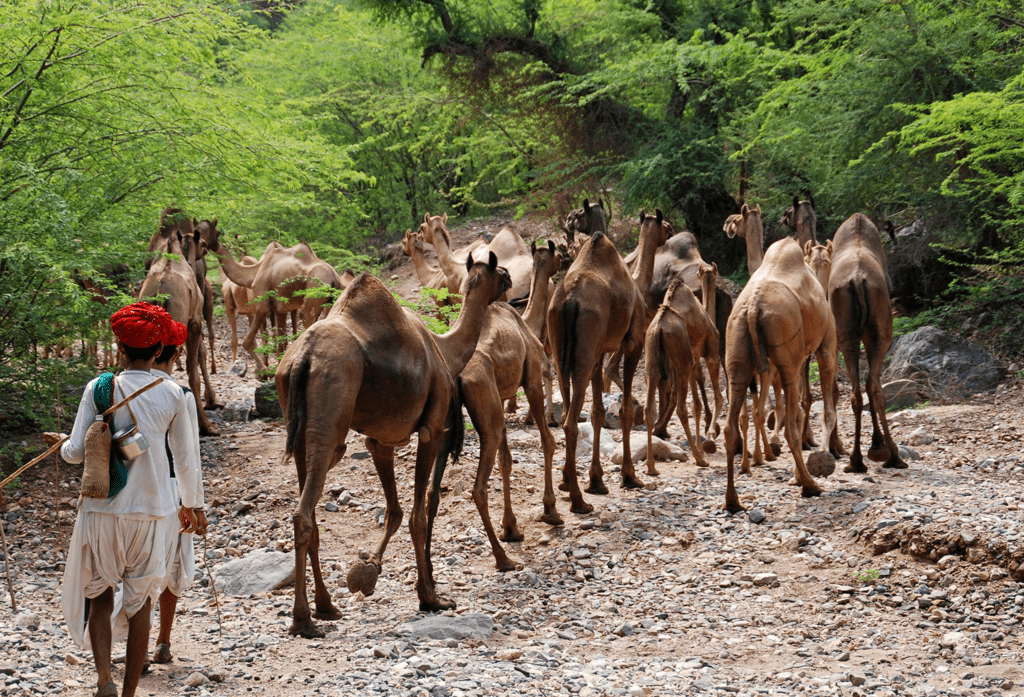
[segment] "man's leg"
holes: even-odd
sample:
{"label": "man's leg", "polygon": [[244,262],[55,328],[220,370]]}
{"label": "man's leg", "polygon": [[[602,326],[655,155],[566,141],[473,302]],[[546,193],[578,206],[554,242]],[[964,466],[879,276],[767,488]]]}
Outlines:
{"label": "man's leg", "polygon": [[98,688],[97,697],[116,697],[116,688],[113,684],[111,673],[111,652],[112,636],[111,619],[113,608],[114,588],[108,587],[101,595],[89,601],[88,618],[88,629],[96,668],[98,676]]}
{"label": "man's leg", "polygon": [[148,646],[150,627],[150,617],[152,606],[152,599],[147,599],[144,605],[129,620],[129,628],[125,666],[125,675],[123,689],[123,697],[133,697],[137,688],[148,650]]}
{"label": "man's leg", "polygon": [[171,633],[178,597],[168,588],[162,592],[159,599],[160,613],[160,621],[156,647],[152,659],[154,663],[168,663],[173,659],[170,652],[171,638]]}

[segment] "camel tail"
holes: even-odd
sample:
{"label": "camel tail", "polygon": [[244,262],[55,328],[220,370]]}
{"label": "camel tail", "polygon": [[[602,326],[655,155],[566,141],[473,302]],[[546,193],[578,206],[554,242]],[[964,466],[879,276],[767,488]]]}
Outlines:
{"label": "camel tail", "polygon": [[299,436],[305,431],[307,419],[307,390],[310,372],[310,360],[308,355],[303,355],[299,360],[296,366],[291,370],[288,399],[288,417],[285,456],[286,458],[292,455]]}
{"label": "camel tail", "polygon": [[657,345],[658,349],[657,360],[657,366],[659,371],[660,377],[663,381],[668,379],[668,367],[666,362],[667,356],[664,344],[664,334],[662,330],[658,328],[657,333]]}
{"label": "camel tail", "polygon": [[574,371],[578,341],[577,332],[577,324],[580,308],[578,301],[571,299],[566,301],[562,309],[563,315],[563,333],[561,349],[559,357],[562,375],[569,377]]}
{"label": "camel tail", "polygon": [[757,371],[760,373],[767,373],[769,368],[766,357],[761,349],[767,347],[766,343],[758,321],[758,315],[756,311],[748,310],[746,316],[750,338],[753,350]]}
{"label": "camel tail", "polygon": [[865,278],[861,282],[858,286],[856,280],[851,280],[849,290],[851,298],[851,303],[856,330],[856,336],[860,337],[866,328],[869,314],[869,306],[868,295]]}
{"label": "camel tail", "polygon": [[448,412],[446,417],[443,441],[435,462],[435,482],[439,483],[445,468],[447,460],[450,454],[453,463],[457,463],[461,454],[464,441],[465,425],[463,420],[461,379],[459,379],[451,397]]}

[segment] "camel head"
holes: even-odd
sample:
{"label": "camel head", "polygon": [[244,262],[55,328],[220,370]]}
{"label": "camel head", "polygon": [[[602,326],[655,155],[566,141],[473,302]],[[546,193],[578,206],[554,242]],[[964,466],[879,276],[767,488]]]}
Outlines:
{"label": "camel head", "polygon": [[561,256],[557,251],[554,241],[548,240],[547,247],[542,246],[538,248],[535,241],[531,241],[531,254],[534,260],[534,268],[542,268],[546,266],[551,269],[552,276],[560,266],[562,262]]}
{"label": "camel head", "polygon": [[471,255],[467,257],[466,264],[467,275],[460,289],[461,293],[465,299],[475,288],[491,283],[490,291],[487,295],[488,303],[495,301],[512,287],[511,277],[506,269],[498,266],[495,252],[490,251],[486,262],[475,262]]}
{"label": "camel head", "polygon": [[194,230],[198,232],[204,248],[216,252],[220,245],[219,240],[222,233],[217,226],[217,218],[210,220],[206,219],[194,221]]}
{"label": "camel head", "polygon": [[827,245],[820,245],[808,240],[804,246],[804,258],[805,262],[820,284],[827,295],[830,274],[832,265],[832,241],[828,240]]}
{"label": "camel head", "polygon": [[779,222],[793,229],[797,234],[798,240],[803,244],[808,240],[816,241],[816,217],[813,196],[806,200],[801,201],[798,197],[794,195],[792,205],[787,208]]}
{"label": "camel head", "polygon": [[418,227],[418,233],[422,241],[435,247],[437,247],[439,239],[444,242],[447,246],[451,247],[451,240],[449,232],[446,227],[447,217],[446,213],[439,216],[432,216],[428,213],[424,214],[424,222]]}
{"label": "camel head", "polygon": [[653,239],[656,243],[656,247],[663,245],[672,235],[672,228],[668,221],[663,218],[663,212],[657,208],[654,216],[647,216],[643,210],[640,212],[640,238],[643,239],[644,235],[645,226],[657,226]]}
{"label": "camel head", "polygon": [[416,251],[423,252],[423,244],[422,239],[418,232],[414,234],[409,228],[405,232],[402,242],[402,249],[405,254],[412,257]]}
{"label": "camel head", "polygon": [[575,244],[575,233],[593,235],[597,230],[607,234],[607,224],[602,198],[598,201],[597,205],[591,205],[588,199],[584,198],[582,207],[574,210],[569,213],[564,224],[569,248],[578,250],[581,245]]}

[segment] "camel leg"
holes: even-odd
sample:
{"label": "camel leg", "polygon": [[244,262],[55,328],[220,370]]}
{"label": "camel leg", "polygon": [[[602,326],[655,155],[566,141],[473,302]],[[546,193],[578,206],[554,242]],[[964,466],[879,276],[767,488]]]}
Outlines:
{"label": "camel leg", "polygon": [[[417,452],[413,502],[409,525],[417,563],[417,581],[416,585],[421,611],[436,612],[456,608],[456,603],[441,598],[437,593],[430,562],[427,483],[442,443],[442,437],[435,437],[426,442],[420,441]],[[395,486],[393,468],[393,448],[392,453],[388,495],[394,497],[397,504],[397,491]]]}
{"label": "camel leg", "polygon": [[[543,497],[544,513],[539,520],[550,525],[563,525],[564,521],[558,514],[556,508],[556,498],[553,485],[553,463],[554,439],[544,417],[545,393],[550,385],[542,384],[544,373],[549,379],[551,374],[547,370],[547,356],[542,356],[540,364],[534,365],[528,362],[522,384],[529,407],[529,412],[533,416],[540,435],[544,459],[545,485]],[[542,380],[538,381],[535,375],[539,367],[542,374]],[[510,511],[512,506],[507,501],[506,505]]]}
{"label": "camel leg", "polygon": [[[868,376],[867,385],[873,424],[872,446],[868,452],[868,457],[875,461],[884,461],[883,468],[905,469],[909,466],[900,456],[898,447],[893,440],[887,422],[885,397],[881,387],[880,373],[888,347],[876,340],[874,336],[869,336],[864,344],[868,359]],[[881,437],[875,445],[880,425]],[[883,446],[887,453],[883,454]]]}
{"label": "camel leg", "polygon": [[[659,381],[655,390],[659,400],[659,410],[655,419],[653,435],[663,439],[669,439],[668,427],[673,413],[673,406],[675,402],[674,388],[670,381]],[[645,415],[645,421],[650,422],[651,417]]]}
{"label": "camel leg", "polygon": [[821,388],[823,399],[823,419],[822,442],[826,443],[833,457],[837,457],[845,452],[838,434],[838,421],[836,411],[836,400],[837,388],[836,375],[838,364],[837,357],[838,353],[834,337],[830,348],[825,342],[820,346],[816,353],[820,372]]}
{"label": "camel leg", "polygon": [[523,540],[524,536],[518,525],[513,509],[511,497],[511,473],[513,461],[512,455],[507,442],[507,431],[503,428],[501,441],[498,452],[498,460],[501,473],[503,490],[503,512],[502,523],[503,533],[500,539],[506,542],[519,542]]}
{"label": "camel leg", "polygon": [[[817,496],[821,494],[821,490],[806,469],[802,452],[802,435],[800,410],[800,401],[804,396],[801,389],[800,372],[782,376],[786,409],[784,429],[785,436],[794,458],[794,480],[802,489],[802,496],[807,497]],[[828,397],[831,399],[831,389]]]}
{"label": "camel leg", "polygon": [[[727,484],[724,509],[735,514],[746,509],[740,503],[736,490],[733,469],[733,462],[740,437],[739,424],[741,413],[745,413],[746,401],[745,397],[751,376],[744,380],[742,375],[735,374],[729,376],[729,402],[724,435],[727,465]],[[745,372],[740,365],[732,368],[733,373]],[[746,453],[746,445],[744,441],[743,449]]]}
{"label": "camel leg", "polygon": [[[721,369],[719,357],[713,353],[711,356],[704,359],[707,366],[714,398],[714,410],[710,422],[713,427],[713,434],[710,427],[705,433],[706,444],[708,441],[713,445],[715,440],[720,434],[721,430],[718,422],[722,412],[723,406],[723,397],[719,382]],[[705,452],[715,453],[714,449],[709,451],[705,449]]]}
{"label": "camel leg", "polygon": [[851,385],[851,401],[855,419],[854,442],[849,464],[844,468],[844,472],[853,473],[864,473],[868,471],[863,461],[861,446],[861,433],[863,398],[860,387],[859,374],[859,352],[856,348],[849,350],[843,350],[843,355]]}
{"label": "camel leg", "polygon": [[622,360],[622,349],[615,351],[604,363],[604,378],[603,382],[609,386],[614,384],[623,390],[623,381],[619,371],[619,366]]}
{"label": "camel leg", "polygon": [[[394,447],[386,446],[371,438],[366,438],[366,446],[372,457],[385,497],[385,528],[376,548],[367,562],[374,564],[379,570],[382,566],[383,557],[390,540],[400,526],[403,517],[403,513],[398,495],[394,469]],[[419,460],[419,455],[424,449],[424,444],[420,444],[417,453],[417,463]]]}
{"label": "camel leg", "polygon": [[632,460],[630,435],[634,413],[633,405],[632,386],[633,379],[643,351],[643,344],[640,340],[634,350],[625,356],[623,368],[623,391],[621,421],[623,437],[623,460],[621,474],[623,488],[643,488],[643,483],[636,476]]}
{"label": "camel leg", "polygon": [[189,321],[187,328],[186,355],[186,371],[188,378],[189,386],[196,403],[197,413],[200,435],[207,436],[216,436],[220,434],[217,428],[210,422],[200,401],[200,368],[201,364],[200,349],[202,345],[202,338],[199,323],[194,321]]}
{"label": "camel leg", "polygon": [[544,406],[544,412],[547,422],[547,426],[554,427],[559,425],[559,421],[556,417],[553,399],[553,385],[554,381],[553,374],[548,358],[545,355],[543,362]]}
{"label": "camel leg", "polygon": [[[609,493],[607,488],[603,481],[603,471],[600,461],[600,434],[605,418],[606,413],[603,403],[603,376],[602,371],[603,355],[597,362],[591,375],[591,392],[592,396],[591,423],[593,430],[593,444],[590,471],[590,482],[585,491],[592,494],[605,495]],[[626,396],[623,392],[623,401]]]}
{"label": "camel leg", "polygon": [[[711,417],[712,411],[707,396],[704,371],[700,360],[696,353],[694,353],[694,371],[696,383],[699,389],[701,399],[706,420],[705,431],[709,432],[713,424]],[[696,403],[697,397],[697,392],[692,392],[692,398]],[[700,434],[701,430],[698,424],[696,433]]]}
{"label": "camel leg", "polygon": [[248,354],[255,364],[257,374],[267,366],[255,352],[256,344],[256,337],[267,320],[271,312],[266,303],[258,303],[250,319],[249,330],[242,343],[243,348]]}
{"label": "camel leg", "polygon": [[[501,469],[503,489],[505,496],[504,524],[511,513],[510,483],[511,453],[508,453],[508,463],[503,460],[508,449],[506,431],[501,408],[501,400],[491,374],[492,381],[472,383],[463,382],[463,392],[470,418],[480,437],[480,456],[473,489],[472,496],[491,546],[496,568],[500,571],[514,570],[517,566],[508,557],[499,542],[490,519],[488,499],[488,483],[497,452],[501,449]],[[515,526],[514,514],[511,525]]]}
{"label": "camel leg", "polygon": [[648,353],[646,364],[647,393],[645,405],[645,425],[647,437],[647,448],[646,455],[647,475],[652,476],[661,476],[656,467],[656,460],[653,447],[653,435],[657,416],[654,412],[660,379],[660,372],[655,364],[655,357]]}
{"label": "camel leg", "polygon": [[593,511],[593,506],[585,502],[579,487],[576,460],[576,452],[579,432],[578,422],[586,392],[583,372],[579,371],[569,375],[562,374],[560,366],[556,366],[559,372],[559,384],[563,400],[562,426],[565,438],[566,450],[565,462],[562,472],[562,481],[558,488],[569,493],[571,502],[570,511],[579,514],[586,514]]}
{"label": "camel leg", "polygon": [[206,409],[214,409],[224,406],[217,402],[216,396],[208,373],[206,364],[205,347],[200,339],[199,348],[199,365],[202,376],[204,388],[204,405]]}
{"label": "camel leg", "polygon": [[[696,378],[691,372],[687,386],[686,371],[681,371],[677,369],[677,385],[676,390],[677,394],[676,409],[678,416],[683,425],[684,431],[697,467],[709,467],[699,440],[701,409]],[[698,436],[697,441],[691,431],[687,409],[687,387],[692,395],[694,407],[694,415],[695,431]]]}
{"label": "camel leg", "polygon": [[237,359],[238,340],[237,331],[237,310],[233,307],[233,302],[228,300],[229,294],[225,294],[225,312],[231,331],[231,340],[232,360],[233,364]]}
{"label": "camel leg", "polygon": [[742,451],[740,473],[748,476],[752,475],[751,464],[751,457],[756,458],[756,453],[758,445],[757,440],[757,430],[755,424],[754,435],[754,442],[755,450],[752,452],[749,447],[748,432],[749,423],[753,414],[757,397],[755,393],[751,398],[750,412],[748,415],[748,408],[746,402],[746,390],[743,395],[743,403],[740,409],[738,420],[738,426],[741,439]]}
{"label": "camel leg", "polygon": [[210,368],[210,374],[217,374],[215,358],[215,338],[213,328],[213,288],[211,283],[208,279],[204,279],[205,284],[204,295],[204,306],[203,310],[204,322],[209,334]]}

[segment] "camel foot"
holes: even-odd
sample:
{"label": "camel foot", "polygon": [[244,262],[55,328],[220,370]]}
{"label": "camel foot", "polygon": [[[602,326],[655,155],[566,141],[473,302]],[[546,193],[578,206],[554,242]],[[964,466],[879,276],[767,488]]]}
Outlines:
{"label": "camel foot", "polygon": [[331,621],[341,619],[342,615],[341,611],[328,602],[322,609],[320,602],[316,604],[316,610],[313,616],[318,619],[322,620]]}
{"label": "camel foot", "polygon": [[571,490],[567,481],[563,479],[558,486],[559,491],[568,492]]}
{"label": "camel foot", "polygon": [[380,569],[375,565],[358,559],[352,566],[349,571],[346,578],[347,586],[350,592],[354,593],[358,591],[362,592],[364,596],[369,596],[373,594],[379,575]]}
{"label": "camel foot", "polygon": [[550,415],[547,419],[548,427],[556,427],[560,426],[560,420]]}
{"label": "camel foot", "polygon": [[157,645],[151,659],[151,663],[164,664],[169,663],[173,660],[173,656],[171,654],[169,645],[161,643]]}
{"label": "camel foot", "polygon": [[629,475],[623,475],[622,480],[621,487],[628,489],[640,489],[644,487],[644,484],[637,477]]}
{"label": "camel foot", "polygon": [[882,468],[891,469],[908,469],[908,464],[904,461],[897,457],[892,459],[891,459],[884,464]]}
{"label": "camel foot", "polygon": [[652,431],[652,436],[660,438],[664,440],[670,438],[668,433],[667,428],[663,429]]}
{"label": "camel foot", "polygon": [[802,443],[802,450],[814,450],[819,446],[813,438],[809,438]]}
{"label": "camel foot", "polygon": [[752,471],[751,466],[741,467],[738,474],[743,476],[752,477]]}
{"label": "camel foot", "polygon": [[539,522],[542,522],[552,526],[564,526],[564,520],[556,513],[545,513],[539,518]]}
{"label": "camel foot", "polygon": [[801,495],[805,498],[808,498],[820,496],[822,492],[822,489],[816,485],[812,485],[808,486],[806,485],[802,487]]}
{"label": "camel foot", "polygon": [[116,684],[112,681],[104,685],[101,689],[97,691],[95,697],[117,697],[118,694]]}
{"label": "camel foot", "polygon": [[446,610],[452,610],[456,609],[456,602],[443,600],[439,596],[435,596],[434,599],[424,600],[420,600],[420,610],[426,612],[440,612]]}
{"label": "camel foot", "polygon": [[867,473],[868,470],[859,457],[855,459],[852,457],[850,463],[844,467],[843,471],[846,473]]}
{"label": "camel foot", "polygon": [[524,538],[524,534],[519,530],[517,526],[512,526],[504,531],[502,535],[499,539],[505,542],[521,542]]}
{"label": "camel foot", "polygon": [[835,459],[832,454],[827,451],[821,450],[812,452],[807,458],[806,465],[808,473],[815,478],[826,477],[832,474],[835,470]]}
{"label": "camel foot", "polygon": [[294,620],[288,632],[294,636],[300,636],[309,639],[325,637],[325,632],[318,628],[311,618],[304,620]]}
{"label": "camel foot", "polygon": [[705,460],[701,459],[699,460],[695,458],[695,465],[698,467],[705,468],[709,467],[709,463]]}
{"label": "camel foot", "polygon": [[647,466],[647,474],[650,476],[660,476],[660,473],[653,464]]}
{"label": "camel foot", "polygon": [[225,405],[215,400],[204,400],[204,409],[208,410],[212,410],[223,409]]}
{"label": "camel foot", "polygon": [[776,457],[780,456],[782,451],[781,445],[778,441],[770,443],[770,449],[773,456],[772,461]]}
{"label": "camel foot", "polygon": [[212,437],[221,436],[220,431],[215,427],[211,425],[207,427],[200,427],[200,436]]}
{"label": "camel foot", "polygon": [[496,559],[495,566],[497,571],[501,572],[514,571],[521,567],[506,556],[505,558],[500,560]]}
{"label": "camel foot", "polygon": [[890,452],[888,448],[884,446],[881,446],[877,448],[873,447],[869,449],[867,454],[869,459],[875,462],[887,462],[890,458]]}
{"label": "camel foot", "polygon": [[709,454],[713,454],[717,452],[717,445],[713,439],[705,439],[702,445],[703,453]]}
{"label": "camel foot", "polygon": [[722,509],[732,513],[737,513],[745,511],[747,509],[741,505],[737,497],[735,495],[731,497],[727,496],[726,501],[722,508]]}
{"label": "camel foot", "polygon": [[570,509],[571,513],[582,515],[592,513],[594,509],[593,505],[587,503],[581,499],[577,502],[572,502]]}
{"label": "camel foot", "polygon": [[599,479],[597,480],[591,479],[590,485],[585,489],[586,493],[598,495],[607,495],[609,492],[605,484]]}

